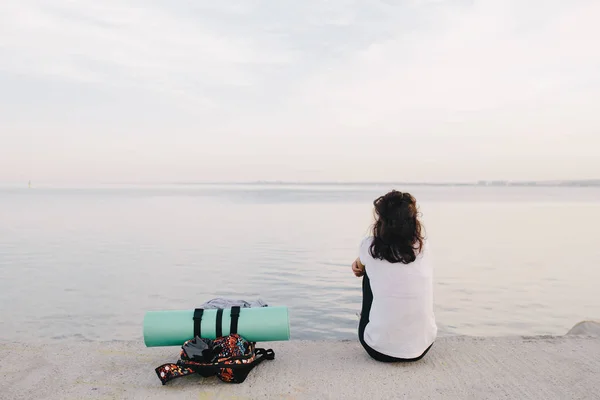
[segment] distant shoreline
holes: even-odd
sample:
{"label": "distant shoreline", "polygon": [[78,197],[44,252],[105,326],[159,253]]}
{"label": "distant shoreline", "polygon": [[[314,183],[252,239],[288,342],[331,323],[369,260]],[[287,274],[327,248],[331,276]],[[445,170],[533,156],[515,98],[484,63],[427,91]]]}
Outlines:
{"label": "distant shoreline", "polygon": [[550,181],[513,181],[483,180],[475,182],[301,182],[279,181],[263,181],[241,182],[182,182],[164,183],[167,185],[263,185],[320,186],[423,186],[446,187],[600,187],[600,179],[596,180]]}
{"label": "distant shoreline", "polygon": [[484,180],[472,182],[372,182],[332,181],[328,182],[276,181],[245,181],[235,182],[231,181],[197,182],[130,182],[72,183],[32,182],[29,187],[27,183],[21,184],[14,182],[0,182],[0,188],[5,187],[28,187],[32,188],[41,187],[63,187],[68,188],[87,187],[100,188],[108,186],[122,187],[127,186],[140,186],[144,187],[151,186],[207,186],[211,185],[224,186],[317,186],[335,186],[384,187],[536,187],[593,188],[600,187],[600,179],[591,179],[589,180],[566,180],[544,181],[518,181]]}

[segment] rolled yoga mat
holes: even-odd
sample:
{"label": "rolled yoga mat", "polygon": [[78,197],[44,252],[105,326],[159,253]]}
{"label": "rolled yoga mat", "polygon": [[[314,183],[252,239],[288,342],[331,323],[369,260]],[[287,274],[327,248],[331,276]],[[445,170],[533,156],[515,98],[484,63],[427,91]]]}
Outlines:
{"label": "rolled yoga mat", "polygon": [[[194,338],[194,320],[195,310],[167,310],[163,311],[148,311],[145,316],[143,324],[144,341],[147,347],[172,346],[180,346],[186,341]],[[282,341],[289,340],[290,336],[289,319],[287,307],[254,307],[240,309],[237,329],[237,333],[250,342]],[[215,339],[217,335],[217,329],[218,309],[207,309],[202,311],[200,326],[201,338]],[[231,322],[231,309],[223,309],[221,317],[221,337],[230,334]]]}

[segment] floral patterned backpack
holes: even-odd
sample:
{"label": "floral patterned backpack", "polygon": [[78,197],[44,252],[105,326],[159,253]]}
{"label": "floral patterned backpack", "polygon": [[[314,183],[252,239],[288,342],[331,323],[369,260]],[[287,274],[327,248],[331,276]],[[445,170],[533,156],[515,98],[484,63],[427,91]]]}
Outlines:
{"label": "floral patterned backpack", "polygon": [[[175,363],[163,364],[154,370],[163,385],[176,378],[194,374],[198,374],[204,377],[217,376],[221,381],[229,383],[243,383],[252,369],[265,360],[272,360],[276,357],[273,349],[256,348],[256,343],[248,341],[237,333],[237,318],[232,324],[231,334],[224,336],[219,336],[213,340],[200,338],[199,325],[195,325],[195,338],[187,341],[183,345],[180,352],[180,359]],[[239,315],[239,310],[232,309],[232,316]]]}

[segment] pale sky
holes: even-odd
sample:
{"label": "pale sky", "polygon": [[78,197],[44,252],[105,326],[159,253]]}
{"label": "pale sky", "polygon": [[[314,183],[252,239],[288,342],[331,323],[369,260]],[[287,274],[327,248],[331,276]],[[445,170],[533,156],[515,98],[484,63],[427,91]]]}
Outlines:
{"label": "pale sky", "polygon": [[294,180],[311,181],[466,181],[482,179],[600,179],[600,0],[385,0],[230,0],[226,1],[182,0],[5,0],[0,3],[0,182],[132,182]]}

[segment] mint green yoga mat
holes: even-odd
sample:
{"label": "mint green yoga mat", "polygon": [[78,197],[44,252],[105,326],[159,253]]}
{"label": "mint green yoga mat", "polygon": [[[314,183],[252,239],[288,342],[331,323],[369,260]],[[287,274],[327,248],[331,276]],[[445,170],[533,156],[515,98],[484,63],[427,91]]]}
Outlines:
{"label": "mint green yoga mat", "polygon": [[[194,310],[166,310],[164,311],[148,311],[145,316],[143,324],[144,341],[147,347],[172,346],[180,346],[186,341],[194,338],[194,323],[193,318]],[[290,334],[288,311],[287,307],[256,307],[254,308],[241,308],[240,313],[237,333],[247,340],[253,342],[282,341],[289,340]],[[201,330],[201,338],[216,339],[216,309],[205,309],[202,317]],[[222,318],[222,336],[230,334],[230,309],[225,309]]]}

